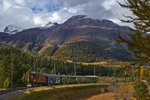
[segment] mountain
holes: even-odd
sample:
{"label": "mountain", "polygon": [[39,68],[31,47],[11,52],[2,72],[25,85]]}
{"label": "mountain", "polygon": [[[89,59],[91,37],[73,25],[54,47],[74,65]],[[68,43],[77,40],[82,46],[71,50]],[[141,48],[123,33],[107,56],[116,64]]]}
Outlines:
{"label": "mountain", "polygon": [[55,22],[55,23],[50,22],[48,23],[43,27],[48,28],[59,25],[59,24]]}
{"label": "mountain", "polygon": [[14,34],[23,30],[22,28],[15,25],[9,25],[5,27],[4,31],[5,33]]}
{"label": "mountain", "polygon": [[117,29],[122,27],[118,25],[109,20],[105,19],[100,20],[102,19],[95,19],[89,18],[84,15],[76,15],[78,16],[74,16],[70,18],[70,19],[65,22],[63,26],[65,27],[63,28],[79,28],[90,27],[94,27],[109,28],[107,29],[111,28],[109,29],[113,28]]}
{"label": "mountain", "polygon": [[44,57],[45,56],[54,57],[52,58],[63,60],[84,61],[93,61],[114,60],[119,60],[124,61],[129,60],[130,55],[131,56],[128,52],[127,47],[123,45],[116,42],[115,39],[116,39],[118,35],[127,36],[127,34],[131,33],[134,31],[129,27],[125,26],[121,26],[109,20],[105,19],[96,19],[88,18],[87,16],[83,15],[78,15],[72,17],[63,23],[61,24],[56,24],[52,26],[42,29],[44,28],[33,28],[24,30],[15,34],[6,36],[4,39],[0,39],[0,43],[2,44],[13,45],[19,48],[25,49],[35,53],[35,52],[39,55]]}
{"label": "mountain", "polygon": [[0,44],[1,44],[6,41],[7,41],[7,37],[8,38],[10,34],[2,32],[0,32]]}

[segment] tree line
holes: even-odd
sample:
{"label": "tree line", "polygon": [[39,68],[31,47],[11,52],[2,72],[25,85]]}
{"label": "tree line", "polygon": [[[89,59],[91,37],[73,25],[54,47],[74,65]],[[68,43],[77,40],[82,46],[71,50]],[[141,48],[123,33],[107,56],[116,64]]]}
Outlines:
{"label": "tree line", "polygon": [[117,77],[131,77],[131,79],[134,77],[139,76],[139,71],[140,73],[139,67],[136,68],[136,71],[134,68],[130,68],[130,66],[119,67],[109,66],[110,67],[103,65],[105,66],[99,65],[83,65],[82,63],[78,63],[63,61],[58,60],[46,57],[43,58],[38,56],[34,56],[30,53],[19,49],[14,47],[8,46],[2,46],[4,47],[0,47],[0,88],[10,88],[11,86],[11,82],[13,83],[13,87],[19,87],[26,86],[27,84],[27,79],[28,75],[31,71],[35,71],[37,72],[53,74],[62,75],[74,75],[75,68],[76,70],[76,75],[94,75],[94,74],[98,76]]}

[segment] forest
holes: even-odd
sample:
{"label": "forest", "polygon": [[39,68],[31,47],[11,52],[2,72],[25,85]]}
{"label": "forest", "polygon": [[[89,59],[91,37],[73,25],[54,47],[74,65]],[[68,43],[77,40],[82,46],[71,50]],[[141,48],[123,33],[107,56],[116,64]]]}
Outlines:
{"label": "forest", "polygon": [[[4,46],[0,47],[0,88],[10,88],[11,86],[11,82],[13,83],[13,87],[22,87],[27,85],[27,79],[28,75],[31,71],[35,71],[37,72],[53,74],[62,75],[96,75],[100,77],[116,77],[120,79],[122,79],[122,81],[131,81],[135,79],[137,77],[139,77],[141,69],[140,66],[135,65],[132,67],[130,67],[134,65],[128,63],[122,63],[122,64],[118,66],[110,65],[112,66],[106,65],[102,65],[98,64],[96,65],[71,62],[72,61],[62,61],[52,58],[44,57],[44,58],[37,56],[32,55],[30,52],[24,51],[20,49],[14,47],[8,46]],[[148,78],[145,79],[149,80],[150,72],[150,68],[144,67],[144,71],[145,70],[147,71],[143,74]]]}

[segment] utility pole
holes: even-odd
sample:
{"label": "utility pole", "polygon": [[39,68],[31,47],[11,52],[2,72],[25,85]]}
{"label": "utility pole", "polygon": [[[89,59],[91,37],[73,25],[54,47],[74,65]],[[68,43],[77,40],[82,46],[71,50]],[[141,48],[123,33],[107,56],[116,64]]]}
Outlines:
{"label": "utility pole", "polygon": [[36,64],[36,58],[34,54],[34,70],[36,73],[36,67],[35,62]]}
{"label": "utility pole", "polygon": [[56,74],[56,69],[55,62],[55,58],[54,60],[54,74]]}
{"label": "utility pole", "polygon": [[94,77],[96,75],[95,70],[95,65],[94,68]]}
{"label": "utility pole", "polygon": [[34,62],[33,60],[34,72],[36,72],[36,51],[34,51],[33,58]]}
{"label": "utility pole", "polygon": [[113,76],[116,77],[116,69],[114,68]]}
{"label": "utility pole", "polygon": [[117,80],[116,73],[116,69],[114,67],[114,71],[113,74],[115,75],[113,75],[115,78],[115,83]]}
{"label": "utility pole", "polygon": [[74,63],[74,76],[76,76],[76,63]]}
{"label": "utility pole", "polygon": [[11,89],[13,89],[13,48],[12,46],[11,55]]}

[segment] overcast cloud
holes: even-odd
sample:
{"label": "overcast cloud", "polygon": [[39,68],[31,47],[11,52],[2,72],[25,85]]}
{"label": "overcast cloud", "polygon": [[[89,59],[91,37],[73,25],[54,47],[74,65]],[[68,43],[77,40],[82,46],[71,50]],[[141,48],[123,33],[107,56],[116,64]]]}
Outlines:
{"label": "overcast cloud", "polygon": [[[100,19],[109,19],[119,24],[125,25],[123,24],[125,23],[121,23],[118,18],[123,18],[123,14],[126,15],[130,15],[130,13],[127,9],[121,8],[118,4],[116,0],[0,0],[0,31],[3,31],[4,27],[8,25],[15,25],[19,26],[23,28],[29,28],[33,27],[42,26],[48,23],[49,22],[56,22],[61,23],[65,21],[69,18],[74,15],[86,15],[89,17]],[[119,2],[123,2],[125,0],[118,0]]]}

